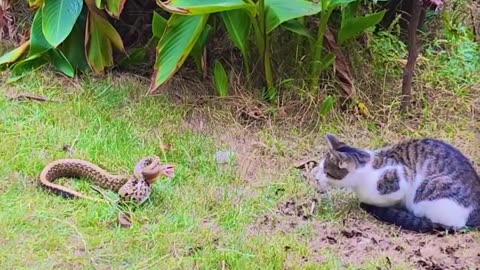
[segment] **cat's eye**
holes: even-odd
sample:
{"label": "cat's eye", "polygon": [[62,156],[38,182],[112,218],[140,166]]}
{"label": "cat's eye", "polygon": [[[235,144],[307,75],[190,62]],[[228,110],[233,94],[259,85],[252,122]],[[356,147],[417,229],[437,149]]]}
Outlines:
{"label": "cat's eye", "polygon": [[327,172],[326,173],[327,177],[331,178],[336,179],[333,175]]}

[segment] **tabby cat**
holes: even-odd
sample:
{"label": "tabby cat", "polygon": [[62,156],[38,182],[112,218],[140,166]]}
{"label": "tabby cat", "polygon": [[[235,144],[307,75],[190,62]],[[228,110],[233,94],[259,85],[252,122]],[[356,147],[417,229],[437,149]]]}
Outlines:
{"label": "tabby cat", "polygon": [[466,227],[475,228],[480,228],[480,178],[470,162],[460,151],[448,143],[435,139],[426,138],[422,139],[413,139],[374,150],[356,148],[346,144],[333,135],[327,133],[325,138],[328,148],[328,152],[315,169],[314,175],[319,184],[351,188],[360,201],[360,207],[379,220],[399,226],[404,229],[419,232],[431,232],[439,230],[458,230]]}

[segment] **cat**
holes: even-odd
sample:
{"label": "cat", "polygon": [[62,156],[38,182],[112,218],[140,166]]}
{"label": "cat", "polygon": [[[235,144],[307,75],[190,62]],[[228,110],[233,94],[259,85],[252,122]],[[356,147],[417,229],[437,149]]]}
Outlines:
{"label": "cat", "polygon": [[328,133],[324,136],[329,150],[315,169],[314,177],[318,184],[326,186],[350,188],[360,201],[360,207],[378,220],[401,227],[403,229],[423,233],[445,230],[450,231],[457,231],[467,227],[474,228],[480,228],[480,178],[468,158],[463,155],[457,148],[441,140],[429,138],[408,140],[373,150],[356,148],[341,141],[334,135]]}

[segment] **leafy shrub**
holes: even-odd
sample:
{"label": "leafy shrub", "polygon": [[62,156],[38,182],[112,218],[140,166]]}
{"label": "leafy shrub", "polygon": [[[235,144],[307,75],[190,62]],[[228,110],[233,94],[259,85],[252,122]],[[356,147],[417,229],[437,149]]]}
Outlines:
{"label": "leafy shrub", "polygon": [[[311,52],[309,81],[311,90],[316,87],[320,73],[334,63],[335,55],[324,50],[323,42],[329,20],[334,10],[340,10],[341,22],[336,39],[337,44],[341,45],[364,31],[380,22],[384,15],[384,11],[362,16],[358,16],[361,0],[322,0],[318,3],[302,0],[259,0],[255,2],[251,0],[182,0],[156,1],[157,5],[170,14],[164,17],[153,11],[152,28],[152,36],[145,47],[139,48],[127,54],[121,37],[110,21],[120,17],[127,0],[28,0],[30,7],[36,10],[30,32],[30,39],[13,50],[0,57],[0,67],[12,69],[7,83],[14,82],[30,71],[49,63],[66,76],[73,77],[76,72],[92,72],[99,75],[115,64],[113,56],[114,50],[126,55],[117,65],[126,65],[133,62],[141,62],[145,57],[147,48],[152,44],[156,44],[156,59],[149,92],[153,91],[170,79],[190,56],[194,59],[199,69],[207,68],[202,63],[204,49],[213,29],[224,29],[234,46],[238,48],[242,56],[247,77],[250,73],[250,50],[249,37],[253,36],[254,44],[262,63],[266,92],[275,93],[275,83],[271,60],[271,32],[280,27],[307,38]],[[318,16],[319,22],[317,29],[309,29],[304,23],[303,17]],[[224,28],[212,27],[219,19]]]}

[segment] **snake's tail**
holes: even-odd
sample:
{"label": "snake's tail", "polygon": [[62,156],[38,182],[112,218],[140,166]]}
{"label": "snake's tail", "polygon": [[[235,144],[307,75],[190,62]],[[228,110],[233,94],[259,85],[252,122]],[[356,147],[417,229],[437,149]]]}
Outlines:
{"label": "snake's tail", "polygon": [[97,202],[103,202],[105,201],[99,199],[88,196],[73,190],[67,188],[63,186],[55,184],[51,182],[47,181],[43,181],[40,179],[39,183],[42,188],[49,191],[68,199],[81,198]]}

